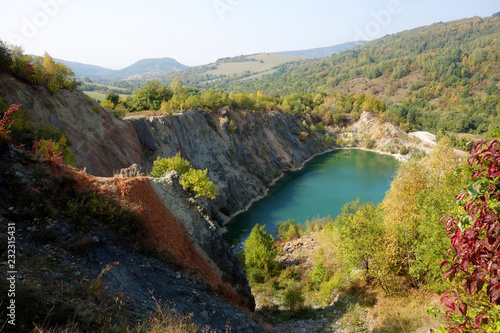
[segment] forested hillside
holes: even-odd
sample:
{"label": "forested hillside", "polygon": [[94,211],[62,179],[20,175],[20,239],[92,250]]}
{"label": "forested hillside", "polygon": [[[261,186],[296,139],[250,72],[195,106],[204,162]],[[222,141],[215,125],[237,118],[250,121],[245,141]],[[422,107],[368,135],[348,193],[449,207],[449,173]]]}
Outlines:
{"label": "forested hillside", "polygon": [[444,23],[439,23],[387,36],[331,57],[302,64],[285,64],[274,74],[264,76],[260,79],[241,81],[221,80],[213,81],[209,86],[215,89],[253,93],[260,91],[265,94],[282,94],[316,92],[339,92],[372,94],[393,104],[389,108],[392,120],[397,123],[408,124],[408,129],[424,129],[482,133],[488,130],[488,126],[498,126],[496,117],[499,111],[500,50],[500,15],[496,14],[490,17],[482,18],[477,17]]}

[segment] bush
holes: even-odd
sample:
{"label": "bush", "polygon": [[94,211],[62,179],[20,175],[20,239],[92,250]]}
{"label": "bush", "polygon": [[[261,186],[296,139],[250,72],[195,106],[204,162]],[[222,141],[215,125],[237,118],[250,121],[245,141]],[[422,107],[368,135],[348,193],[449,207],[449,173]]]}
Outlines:
{"label": "bush", "polygon": [[283,298],[283,303],[284,307],[293,312],[294,312],[302,308],[304,304],[305,299],[303,295],[303,291],[301,287],[300,286],[292,285],[285,290]]}
{"label": "bush", "polygon": [[11,115],[20,108],[20,105],[14,105],[14,104],[9,107],[9,109],[1,114],[0,121],[0,144],[3,142],[7,143],[10,139],[9,133],[11,127],[14,122]]}
{"label": "bush", "polygon": [[191,168],[190,170],[182,175],[181,178],[180,184],[189,191],[194,192],[196,197],[203,196],[212,199],[216,199],[216,193],[217,189],[215,185],[207,176],[207,169],[203,170],[199,170]]}
{"label": "bush", "polygon": [[120,103],[116,105],[113,111],[114,114],[117,118],[122,119],[124,118],[127,113],[127,111],[125,107],[122,103]]}
{"label": "bush", "polygon": [[181,178],[180,183],[186,190],[195,193],[195,197],[203,196],[211,199],[215,199],[217,189],[215,185],[207,176],[207,169],[203,170],[198,170],[192,167],[189,161],[181,157],[180,152],[176,155],[169,158],[162,158],[158,157],[156,161],[154,161],[151,173],[151,177],[160,178],[167,172],[171,171],[175,171],[179,173]]}
{"label": "bush", "polygon": [[168,158],[163,158],[157,157],[153,164],[153,168],[151,172],[151,177],[159,178],[163,176],[167,172],[171,171],[175,171],[182,175],[189,171],[191,167],[190,163],[185,159],[181,157],[179,152],[178,154],[172,157]]}
{"label": "bush", "polygon": [[63,150],[58,144],[51,140],[40,140],[33,143],[33,148],[32,153],[38,157],[52,163],[56,163],[61,164],[63,161]]}
{"label": "bush", "polygon": [[332,275],[331,271],[327,269],[324,267],[324,263],[320,262],[314,266],[310,276],[310,280],[308,284],[310,290],[318,290],[320,285],[324,282],[328,282],[330,279]]}
{"label": "bush", "polygon": [[409,152],[408,148],[404,147],[400,149],[400,154],[403,155],[407,155]]}

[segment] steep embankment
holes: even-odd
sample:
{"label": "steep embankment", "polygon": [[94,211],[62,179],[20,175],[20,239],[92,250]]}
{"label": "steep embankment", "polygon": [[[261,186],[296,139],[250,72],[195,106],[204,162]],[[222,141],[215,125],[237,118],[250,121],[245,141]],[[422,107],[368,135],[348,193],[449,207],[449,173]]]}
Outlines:
{"label": "steep embankment", "polygon": [[323,133],[309,133],[309,129],[294,115],[275,112],[258,113],[233,110],[207,113],[201,110],[193,110],[171,116],[130,119],[144,148],[144,165],[149,170],[157,157],[169,157],[179,152],[197,168],[208,169],[208,176],[216,184],[218,196],[216,200],[204,203],[219,221],[224,221],[232,214],[245,208],[252,200],[265,194],[269,185],[285,171],[299,168],[307,158],[330,148],[325,142]]}
{"label": "steep embankment", "polygon": [[179,175],[173,172],[160,179],[152,179],[147,177],[125,178],[116,177],[110,178],[95,177],[76,172],[66,168],[56,168],[53,176],[62,177],[65,182],[70,181],[80,194],[90,192],[99,194],[104,198],[109,199],[123,207],[133,207],[139,223],[144,232],[144,243],[161,252],[169,253],[176,263],[193,273],[210,285],[213,290],[217,290],[225,298],[234,304],[254,310],[255,305],[247,281],[237,260],[221,237],[213,223],[187,194],[179,183]]}
{"label": "steep embankment", "polygon": [[115,172],[127,167],[134,163],[142,164],[141,147],[136,134],[130,123],[116,118],[110,111],[103,108],[81,92],[68,90],[61,90],[51,93],[46,87],[27,84],[8,74],[0,73],[0,97],[4,98],[8,104],[21,104],[27,110],[27,114],[36,122],[51,125],[67,134],[72,144],[71,149],[76,158],[78,168],[86,168],[88,173],[100,176],[111,176]]}
{"label": "steep embankment", "polygon": [[[156,181],[146,177],[128,178],[104,178],[87,175],[63,166],[46,163],[12,147],[0,146],[0,227],[0,243],[7,249],[7,225],[15,226],[16,250],[16,279],[17,332],[28,332],[35,325],[47,329],[71,323],[71,331],[97,331],[106,327],[133,327],[142,321],[146,325],[159,319],[146,320],[155,316],[155,302],[175,309],[180,316],[191,316],[193,321],[205,328],[209,327],[223,331],[227,329],[233,332],[262,332],[261,328],[246,314],[255,305],[248,284],[236,260],[210,222],[183,191],[175,174]],[[9,285],[5,279],[0,284],[0,303],[9,303],[8,294]],[[182,212],[165,207],[168,201]],[[230,305],[227,301],[240,306],[243,311]],[[2,254],[2,262],[7,261],[6,252]]]}

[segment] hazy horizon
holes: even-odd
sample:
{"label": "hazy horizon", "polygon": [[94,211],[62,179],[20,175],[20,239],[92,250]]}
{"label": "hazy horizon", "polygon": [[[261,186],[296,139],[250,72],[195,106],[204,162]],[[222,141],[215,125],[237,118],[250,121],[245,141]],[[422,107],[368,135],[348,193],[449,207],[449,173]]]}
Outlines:
{"label": "hazy horizon", "polygon": [[188,2],[145,0],[139,5],[129,0],[122,1],[110,0],[104,3],[94,0],[29,0],[14,2],[1,1],[4,14],[0,26],[0,40],[22,46],[26,53],[40,55],[46,51],[55,58],[113,69],[122,69],[142,59],[170,57],[185,65],[192,66],[207,64],[213,62],[218,58],[267,52],[276,52],[324,47],[360,40],[372,40],[390,34],[442,21],[448,21],[476,16],[490,16],[500,10],[498,1],[487,0],[474,2],[464,1],[397,0],[377,1],[364,0],[347,3],[324,2],[316,0],[305,3],[295,0],[266,2],[262,0],[192,0]]}

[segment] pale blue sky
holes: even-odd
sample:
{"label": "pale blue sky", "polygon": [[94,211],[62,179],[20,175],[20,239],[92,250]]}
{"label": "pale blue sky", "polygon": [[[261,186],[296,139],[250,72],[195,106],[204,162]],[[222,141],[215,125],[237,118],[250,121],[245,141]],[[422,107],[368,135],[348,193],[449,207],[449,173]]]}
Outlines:
{"label": "pale blue sky", "polygon": [[258,53],[313,48],[333,45],[358,39],[374,39],[389,34],[440,21],[446,21],[475,16],[489,16],[500,10],[500,2],[496,0],[478,0],[474,1],[454,0],[341,0],[310,0],[306,1],[292,0],[143,0],[139,1],[119,0],[0,0],[1,17],[0,24],[0,39],[23,46],[25,52],[40,55],[45,51],[56,58],[103,66],[116,69],[125,67],[140,59],[159,57],[172,57],[184,64],[192,66],[210,63],[221,57]]}

